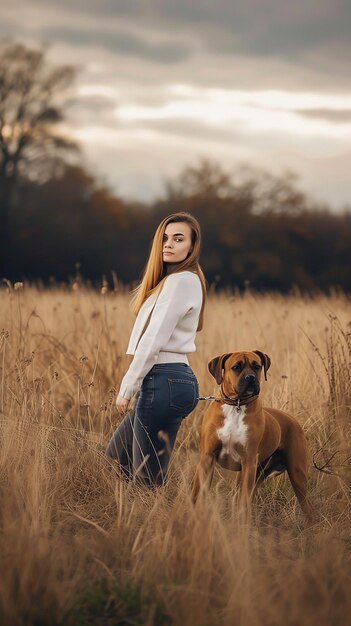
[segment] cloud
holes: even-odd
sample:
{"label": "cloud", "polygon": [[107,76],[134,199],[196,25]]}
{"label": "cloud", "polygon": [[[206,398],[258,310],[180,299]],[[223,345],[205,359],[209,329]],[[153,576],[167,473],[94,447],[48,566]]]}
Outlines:
{"label": "cloud", "polygon": [[239,128],[249,134],[254,133],[259,134],[266,133],[287,135],[336,139],[345,137],[351,139],[351,124],[336,125],[315,116],[311,117],[300,115],[295,109],[297,104],[304,104],[307,109],[315,109],[316,105],[326,102],[337,111],[346,102],[351,105],[351,98],[331,96],[327,97],[319,94],[278,92],[274,91],[247,91],[215,89],[201,89],[190,86],[175,85],[169,91],[169,102],[151,106],[140,105],[139,103],[123,105],[116,110],[116,116],[123,122],[143,122],[149,126],[151,122],[168,120],[171,128],[175,120],[187,120],[195,123],[201,122],[209,128],[215,128],[225,132]]}
{"label": "cloud", "polygon": [[39,36],[50,41],[64,41],[78,47],[82,45],[89,45],[93,48],[98,47],[105,49],[122,56],[139,57],[146,61],[156,62],[162,64],[171,64],[186,60],[192,54],[189,46],[184,44],[160,41],[150,41],[139,35],[117,29],[110,30],[108,26],[104,28],[95,27],[93,31],[89,29],[81,28],[74,28],[66,26],[52,27],[43,28],[38,31]]}
{"label": "cloud", "polygon": [[[292,3],[283,3],[279,0],[249,0],[238,2],[227,0],[200,0],[148,0],[74,0],[18,0],[15,4],[6,6],[6,28],[0,23],[0,32],[8,31],[21,37],[30,37],[51,43],[61,51],[66,47],[75,58],[81,49],[102,56],[104,51],[109,54],[109,62],[124,63],[136,79],[147,82],[152,73],[164,81],[170,65],[176,74],[174,80],[202,84],[249,86],[276,89],[282,88],[301,89],[310,88],[348,90],[351,49],[349,26],[351,19],[351,4],[343,0],[297,0]],[[119,71],[123,74],[124,69],[119,64]]]}
{"label": "cloud", "polygon": [[[337,72],[345,73],[349,67],[345,53],[351,53],[351,43],[349,34],[351,18],[351,4],[345,0],[298,0],[289,4],[276,0],[247,0],[243,2],[233,2],[229,0],[204,0],[200,2],[185,0],[151,0],[147,2],[126,0],[82,0],[73,3],[69,0],[61,0],[60,4],[73,19],[88,15],[94,20],[98,31],[96,42],[100,39],[99,33],[101,29],[123,24],[123,29],[135,28],[154,37],[166,34],[169,40],[181,36],[190,37],[203,53],[222,55],[283,59],[290,63],[304,61],[307,65],[322,71],[326,61],[329,68],[335,62]],[[154,54],[153,48],[137,41],[130,41],[127,34],[127,40],[120,46],[127,51],[131,49],[137,54],[144,55],[144,45],[147,54]],[[170,44],[170,58],[181,60],[180,52]],[[55,5],[57,0],[37,0],[37,4],[46,7]],[[106,45],[113,47],[113,41]],[[96,34],[92,31],[92,40]]]}
{"label": "cloud", "polygon": [[320,119],[328,121],[339,124],[351,123],[351,109],[338,110],[321,108],[322,109],[302,109],[295,111],[300,115],[306,117]]}

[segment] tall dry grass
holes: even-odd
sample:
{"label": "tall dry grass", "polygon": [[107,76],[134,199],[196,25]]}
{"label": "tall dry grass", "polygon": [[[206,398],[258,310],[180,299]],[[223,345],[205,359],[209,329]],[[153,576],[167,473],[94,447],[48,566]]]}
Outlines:
{"label": "tall dry grass", "polygon": [[215,624],[248,626],[303,625],[344,625],[351,609],[350,586],[350,408],[350,299],[340,293],[312,297],[226,293],[209,296],[204,329],[197,337],[197,352],[189,359],[205,395],[213,393],[214,383],[207,371],[207,362],[217,354],[238,349],[261,349],[271,356],[272,366],[262,392],[264,403],[292,412],[304,427],[311,452],[309,490],[318,517],[312,527],[306,527],[286,475],[267,482],[255,499],[251,527],[242,526],[237,517],[234,480],[231,473],[217,469],[211,494],[193,510],[188,493],[198,455],[198,428],[207,403],[200,401],[195,411],[185,420],[180,431],[167,485],[154,493],[120,479],[116,465],[104,457],[104,448],[118,420],[114,407],[115,390],[130,361],[124,353],[132,323],[124,290],[100,294],[76,284],[75,289],[14,288],[10,285],[0,293],[1,539],[0,618],[3,625],[173,624],[211,626]]}

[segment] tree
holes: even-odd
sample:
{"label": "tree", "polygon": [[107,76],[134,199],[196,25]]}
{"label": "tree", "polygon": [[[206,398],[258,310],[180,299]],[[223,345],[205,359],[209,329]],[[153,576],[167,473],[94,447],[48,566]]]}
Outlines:
{"label": "tree", "polygon": [[318,207],[297,186],[299,176],[290,170],[286,171],[279,175],[274,174],[264,169],[254,166],[242,165],[237,169],[236,176],[236,187],[251,198],[253,213],[258,214],[264,213],[298,215],[309,209],[315,209]]}
{"label": "tree", "polygon": [[0,215],[4,233],[8,224],[10,209],[14,199],[14,192],[19,186],[19,179],[23,177],[38,181],[47,179],[53,172],[67,152],[77,149],[77,145],[57,130],[58,123],[64,119],[63,110],[65,103],[64,93],[72,83],[75,72],[73,68],[68,66],[53,67],[46,61],[44,49],[34,50],[22,45],[6,41],[0,44]]}
{"label": "tree", "polygon": [[166,191],[168,199],[174,200],[192,197],[220,198],[231,197],[234,192],[234,188],[231,179],[231,175],[223,170],[219,164],[209,159],[203,158],[198,165],[185,167],[180,173],[178,177],[175,181],[167,181],[166,186]]}

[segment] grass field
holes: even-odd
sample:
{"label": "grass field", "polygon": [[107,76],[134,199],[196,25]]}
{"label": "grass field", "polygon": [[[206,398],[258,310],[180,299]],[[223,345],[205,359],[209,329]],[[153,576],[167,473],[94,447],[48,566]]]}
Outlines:
{"label": "grass field", "polygon": [[345,626],[351,613],[350,575],[351,571],[350,487],[351,483],[351,393],[350,389],[351,335],[350,299],[341,293],[310,297],[295,293],[289,296],[226,293],[209,295],[204,330],[197,335],[197,353],[190,355],[190,363],[199,380],[201,394],[212,394],[216,384],[207,371],[207,362],[217,354],[240,349],[259,349],[269,354],[273,362],[261,394],[265,404],[292,412],[304,427],[310,451],[309,491],[318,516],[311,527],[306,526],[286,476],[266,482],[254,501],[252,525],[244,526],[238,521],[233,475],[217,468],[210,496],[194,510],[190,503],[190,484],[198,457],[198,429],[207,403],[202,400],[181,426],[167,484],[155,494],[120,479],[116,465],[104,457],[104,448],[119,419],[114,408],[115,391],[130,362],[125,351],[133,319],[128,307],[129,297],[122,289],[102,294],[84,287],[41,289],[27,286],[15,290],[10,284],[0,292],[1,543],[0,622],[6,626],[106,625],[259,626],[292,625]]}

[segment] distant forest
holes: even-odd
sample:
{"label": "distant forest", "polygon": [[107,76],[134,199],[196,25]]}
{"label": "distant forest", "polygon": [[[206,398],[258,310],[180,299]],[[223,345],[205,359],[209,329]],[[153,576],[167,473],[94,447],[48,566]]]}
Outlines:
{"label": "distant forest", "polygon": [[[299,190],[295,177],[290,173],[276,176],[260,170],[241,167],[235,172],[226,172],[218,165],[205,159],[181,172],[177,179],[168,183],[162,198],[152,203],[127,202],[115,196],[79,164],[79,147],[54,131],[64,116],[62,94],[72,83],[74,76],[73,68],[48,66],[44,52],[6,43],[0,47],[0,277],[15,281],[39,279],[46,283],[74,280],[76,273],[98,285],[104,277],[112,283],[112,276],[125,285],[138,281],[144,269],[155,227],[169,213],[186,210],[193,214],[201,223],[203,238],[201,264],[209,284],[217,288],[250,286],[254,289],[288,291],[295,286],[303,290],[327,290],[334,286],[351,291],[351,210],[335,215],[325,206],[318,206]],[[60,106],[55,102],[60,93]]]}

